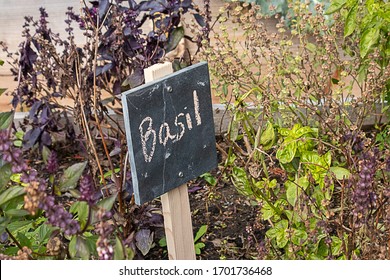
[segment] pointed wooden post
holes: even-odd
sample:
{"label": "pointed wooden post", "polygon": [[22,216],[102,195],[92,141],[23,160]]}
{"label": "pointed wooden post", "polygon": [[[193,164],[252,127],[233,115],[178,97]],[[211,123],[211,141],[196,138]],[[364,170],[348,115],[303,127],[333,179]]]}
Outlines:
{"label": "pointed wooden post", "polygon": [[[168,251],[169,259],[174,260],[196,260],[193,235],[191,214],[189,200],[187,185],[184,184],[179,187],[169,191],[161,196],[161,200],[164,219],[164,224]],[[172,65],[169,61],[162,64],[156,64],[144,70],[145,78],[146,83],[163,77],[173,72]]]}

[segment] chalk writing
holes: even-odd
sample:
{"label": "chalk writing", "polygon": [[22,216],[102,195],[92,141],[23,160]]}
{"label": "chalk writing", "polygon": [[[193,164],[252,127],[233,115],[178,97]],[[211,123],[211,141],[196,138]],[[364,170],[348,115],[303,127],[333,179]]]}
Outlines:
{"label": "chalk writing", "polygon": [[[155,150],[156,140],[156,133],[152,128],[153,121],[151,117],[147,117],[142,120],[142,121],[139,127],[139,132],[140,130],[142,148],[144,157],[146,162],[151,162]],[[152,136],[152,141],[151,145],[149,144],[151,148],[148,152],[147,143],[151,136]],[[145,133],[144,132],[144,123],[148,123],[148,126]]]}
{"label": "chalk writing", "polygon": [[201,118],[199,110],[199,100],[196,90],[194,90],[193,95],[194,106],[195,116],[195,117],[198,127],[201,123]]}
{"label": "chalk writing", "polygon": [[[170,126],[167,122],[163,122],[160,126],[158,130],[158,143],[165,147],[170,140],[173,143],[178,142],[184,136],[186,129],[185,122],[187,125],[187,129],[192,131],[193,127],[191,116],[189,112],[185,113],[181,112],[175,117],[174,124],[176,133],[172,134]],[[146,116],[141,122],[139,126],[140,136],[141,140],[142,150],[145,162],[150,162],[152,161],[157,142],[157,133],[153,126],[153,120],[150,116]],[[194,118],[195,118],[196,126],[200,126],[202,122],[201,123],[201,118],[199,102],[199,98],[195,89],[193,92]]]}

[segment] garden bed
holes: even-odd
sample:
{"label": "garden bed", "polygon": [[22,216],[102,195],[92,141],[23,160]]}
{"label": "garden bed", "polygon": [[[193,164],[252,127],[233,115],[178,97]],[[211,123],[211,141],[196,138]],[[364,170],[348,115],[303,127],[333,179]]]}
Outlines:
{"label": "garden bed", "polygon": [[[377,1],[376,10],[361,1],[335,1],[324,11],[321,5],[314,6],[298,1],[290,4],[292,14],[275,14],[276,25],[271,31],[267,29],[257,6],[238,2],[227,4],[213,23],[211,19],[210,1],[206,1],[202,11],[190,1],[172,1],[173,5],[162,5],[162,1],[102,1],[87,3],[78,11],[68,8],[65,39],[50,31],[46,10],[40,9],[39,19],[26,18],[23,43],[18,53],[7,53],[18,85],[13,94],[12,106],[30,108],[25,120],[22,113],[0,112],[0,259],[167,259],[167,250],[162,213],[159,198],[139,206],[134,202],[132,180],[136,174],[129,167],[128,140],[120,111],[121,93],[144,83],[144,69],[161,62],[186,39],[191,41],[197,52],[196,58],[186,54],[173,59],[173,67],[177,71],[203,59],[208,62],[213,93],[223,105],[214,104],[214,121],[207,122],[208,128],[215,126],[219,167],[188,183],[191,207],[195,250],[199,259],[390,259],[389,237],[390,221],[390,126],[388,122],[390,97],[387,18],[381,12],[383,1]],[[144,154],[149,150],[153,154],[157,137],[162,150],[183,138],[185,124],[177,122],[180,115],[194,134],[189,141],[195,141],[203,134],[194,129],[193,112],[198,130],[202,129],[198,96],[195,90],[191,95],[195,110],[173,115],[175,126],[161,124],[158,137],[151,117],[147,117],[148,127],[139,126],[145,162],[152,160]],[[73,28],[79,28],[85,37],[85,45],[75,45]],[[183,15],[190,16],[191,39],[184,35]],[[60,104],[64,98],[72,99],[72,105]],[[237,40],[233,31],[237,30],[243,40]],[[154,29],[150,32],[144,22],[149,22]],[[331,24],[324,17],[334,14]],[[163,161],[171,155],[167,148]],[[212,138],[211,130],[203,130]],[[184,177],[179,169],[176,176]]]}

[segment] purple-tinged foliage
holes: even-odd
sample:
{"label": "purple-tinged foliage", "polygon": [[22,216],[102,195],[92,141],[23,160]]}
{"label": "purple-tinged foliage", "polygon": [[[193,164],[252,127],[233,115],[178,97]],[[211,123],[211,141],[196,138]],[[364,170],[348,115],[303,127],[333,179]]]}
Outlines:
{"label": "purple-tinged foliage", "polygon": [[48,157],[47,161],[46,170],[47,170],[49,174],[55,174],[58,170],[59,166],[57,157],[57,153],[55,151],[51,151],[49,156]]}
{"label": "purple-tinged foliage", "polygon": [[8,130],[0,130],[0,152],[4,152],[9,150],[11,146],[12,143],[9,138],[9,134]]}
{"label": "purple-tinged foliage", "polygon": [[53,196],[47,195],[40,204],[40,208],[45,211],[45,215],[48,219],[48,223],[54,226],[58,227],[62,229],[66,235],[74,235],[80,231],[80,224],[75,220],[73,220],[72,214],[66,211],[64,207],[58,204],[55,204],[55,199]]}
{"label": "purple-tinged foliage", "polygon": [[352,150],[356,153],[358,153],[364,150],[364,138],[355,131],[354,131],[343,136],[342,139],[343,142],[350,142],[352,146]]}
{"label": "purple-tinged foliage", "polygon": [[79,200],[84,201],[86,201],[89,205],[93,205],[97,200],[99,195],[96,191],[94,187],[94,183],[92,177],[89,175],[84,175],[80,180],[80,184],[79,182],[80,188],[80,196]]}
{"label": "purple-tinged foliage", "polygon": [[365,223],[368,214],[371,209],[375,206],[376,200],[376,195],[374,189],[374,184],[375,174],[377,170],[377,151],[369,151],[364,153],[362,158],[359,164],[359,170],[358,179],[354,188],[352,200],[354,204],[353,214],[354,216],[355,226],[358,227]]}
{"label": "purple-tinged foliage", "polygon": [[11,141],[9,138],[9,134],[7,130],[0,130],[0,154],[2,158],[3,161],[11,164],[12,166],[12,172],[15,173],[20,173],[27,172],[28,168],[28,167],[23,157],[23,155],[22,150],[13,146]]}
{"label": "purple-tinged foliage", "polygon": [[31,168],[28,172],[24,172],[21,176],[21,180],[23,183],[27,183],[34,182],[38,180],[38,172],[36,170],[32,169]]}
{"label": "purple-tinged foliage", "polygon": [[[18,78],[19,85],[13,95],[13,106],[25,105],[31,108],[28,121],[32,128],[27,131],[24,141],[24,148],[29,149],[37,144],[47,146],[51,144],[53,133],[64,133],[70,138],[74,133],[68,127],[61,124],[60,120],[66,119],[67,112],[71,108],[60,105],[59,99],[66,96],[76,100],[75,118],[81,118],[80,106],[84,108],[83,112],[88,122],[96,108],[91,108],[93,104],[102,108],[102,112],[106,111],[100,99],[100,91],[103,90],[112,94],[115,102],[119,102],[118,95],[126,89],[140,85],[144,80],[143,69],[160,61],[164,55],[171,47],[172,37],[177,36],[175,32],[181,21],[182,15],[192,10],[196,12],[191,0],[158,0],[135,2],[137,1],[116,1],[103,0],[92,1],[90,6],[83,6],[80,14],[76,14],[72,8],[68,8],[65,18],[67,38],[63,39],[49,28],[48,15],[44,8],[40,8],[40,16],[38,20],[26,16],[23,34],[25,40],[20,46],[20,55],[14,73]],[[73,22],[83,31],[88,43],[80,47],[75,45]],[[147,33],[143,30],[146,25],[146,21],[153,22],[153,30]],[[199,14],[195,12],[195,17],[198,22],[206,22]],[[77,106],[79,94],[84,103]],[[96,103],[91,102],[92,97],[97,98]],[[98,94],[92,90],[98,87]],[[63,49],[61,54],[57,49]],[[82,76],[83,83],[79,83]]]}

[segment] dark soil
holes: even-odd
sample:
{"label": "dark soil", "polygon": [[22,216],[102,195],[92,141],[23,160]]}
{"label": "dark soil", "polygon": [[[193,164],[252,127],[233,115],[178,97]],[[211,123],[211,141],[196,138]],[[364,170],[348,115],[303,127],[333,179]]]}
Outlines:
{"label": "dark soil", "polygon": [[[255,203],[250,201],[247,197],[240,195],[232,185],[225,184],[221,184],[216,187],[205,187],[195,193],[190,193],[190,200],[194,233],[203,225],[208,225],[208,230],[201,240],[206,246],[202,249],[201,254],[196,257],[200,259],[212,260],[216,259],[250,259],[255,258],[257,254],[256,247],[253,242],[249,242],[249,236],[247,227],[256,228],[257,223],[256,218],[259,207]],[[261,240],[265,233],[257,226],[258,229],[252,232],[258,240]]]}
{"label": "dark soil", "polygon": [[[192,215],[192,221],[194,237],[202,225],[207,225],[207,231],[198,242],[202,242],[206,245],[201,249],[201,253],[196,256],[199,260],[239,259],[254,259],[257,255],[257,249],[254,240],[262,240],[264,236],[264,227],[258,224],[256,218],[259,207],[255,202],[244,196],[238,193],[234,186],[226,183],[220,182],[214,187],[210,186],[202,179],[197,180],[189,183],[189,196]],[[157,244],[146,257],[148,259],[167,259],[166,247],[162,248]],[[247,227],[253,228],[252,234],[248,234]]]}

